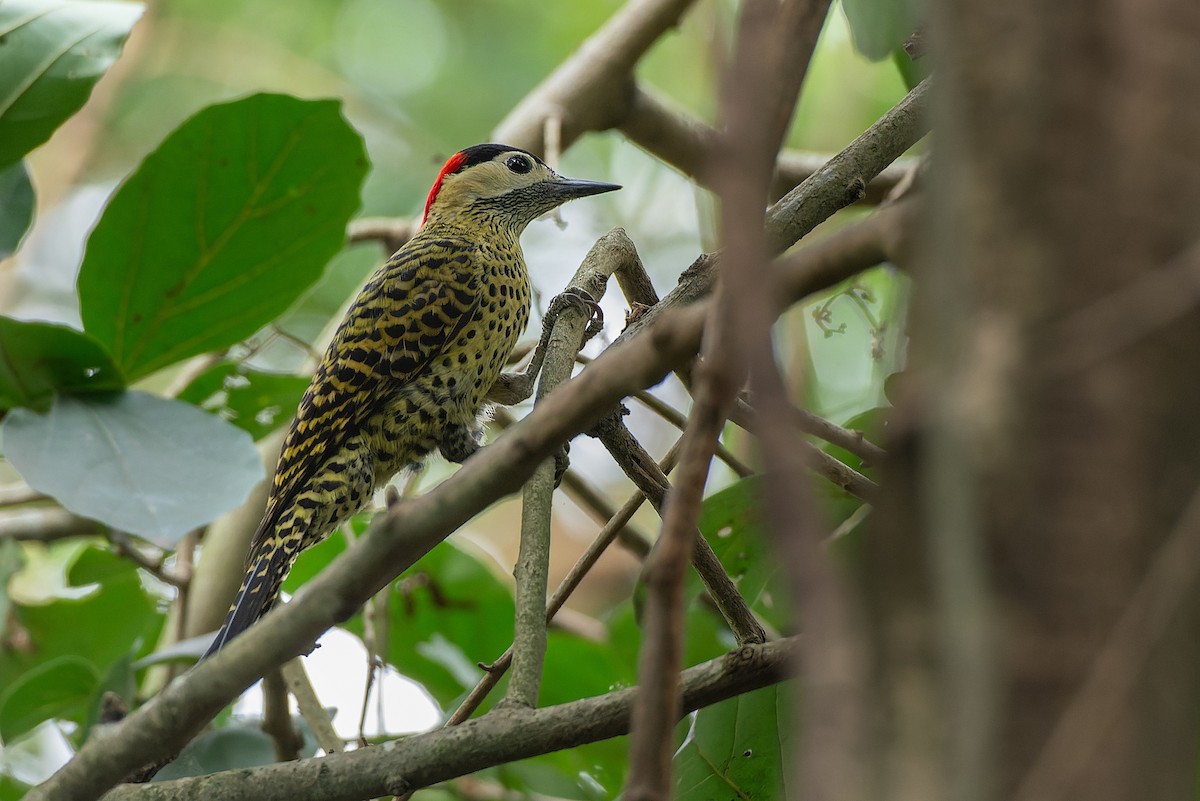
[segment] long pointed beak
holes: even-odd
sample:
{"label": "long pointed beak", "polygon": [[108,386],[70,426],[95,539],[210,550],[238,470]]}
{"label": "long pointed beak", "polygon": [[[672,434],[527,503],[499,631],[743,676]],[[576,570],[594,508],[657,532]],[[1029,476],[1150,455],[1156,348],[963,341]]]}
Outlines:
{"label": "long pointed beak", "polygon": [[619,190],[622,186],[614,184],[580,179],[559,178],[543,182],[542,186],[546,193],[563,201]]}

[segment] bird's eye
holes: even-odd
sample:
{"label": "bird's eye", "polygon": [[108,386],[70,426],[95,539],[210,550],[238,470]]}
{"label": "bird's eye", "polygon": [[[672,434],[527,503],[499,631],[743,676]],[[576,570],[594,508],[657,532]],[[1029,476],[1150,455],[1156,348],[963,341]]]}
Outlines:
{"label": "bird's eye", "polygon": [[529,173],[533,166],[531,160],[525,156],[515,155],[506,160],[506,165],[511,172],[519,174]]}

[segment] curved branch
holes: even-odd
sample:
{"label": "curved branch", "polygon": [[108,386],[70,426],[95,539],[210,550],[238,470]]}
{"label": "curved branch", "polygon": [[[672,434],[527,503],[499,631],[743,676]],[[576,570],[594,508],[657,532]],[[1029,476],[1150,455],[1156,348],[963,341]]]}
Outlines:
{"label": "curved branch", "polygon": [[553,116],[561,120],[560,148],[565,149],[586,131],[609,129],[617,123],[626,107],[634,67],[647,50],[668,30],[675,26],[694,0],[633,0],[625,5],[596,33],[586,41],[551,74],[521,101],[495,129],[493,139],[540,153],[544,151],[545,120]]}
{"label": "curved branch", "polygon": [[[342,754],[152,784],[122,786],[107,796],[105,801],[184,801],[202,797],[238,801],[355,801],[389,794],[400,795],[495,765],[622,735],[629,731],[630,711],[638,688],[629,688],[601,696],[536,710],[516,708],[498,709],[465,724]],[[681,678],[684,713],[784,680],[792,675],[798,649],[798,637],[759,645],[748,646],[684,671]]]}
{"label": "curved branch", "polygon": [[[555,484],[555,465],[551,459],[538,466],[523,489],[520,547],[514,573],[516,580],[516,611],[513,668],[506,699],[530,707],[536,706],[545,652],[547,615],[546,600],[550,550],[551,505]],[[550,392],[570,376],[591,315],[569,307],[554,319],[537,388],[535,406],[543,402]],[[618,227],[596,242],[567,286],[566,292],[581,292],[598,301],[603,295],[610,277],[620,263],[636,260],[636,249],[623,230]]]}
{"label": "curved branch", "polygon": [[[866,184],[924,136],[928,129],[929,80],[926,80],[818,171],[769,209],[765,224],[769,248],[776,254],[788,248],[826,219],[857,198]],[[633,321],[617,339],[620,343],[651,323],[665,311],[694,303],[710,293],[715,283],[720,261],[719,253],[702,255],[681,274],[678,285],[660,302]]]}
{"label": "curved branch", "polygon": [[[689,177],[700,185],[711,188],[714,178],[707,166],[707,155],[716,144],[718,135],[715,129],[675,106],[670,100],[639,84],[634,86],[628,98],[628,108],[618,128],[630,141]],[[812,175],[823,169],[830,159],[828,155],[810,152],[783,150],[777,157],[770,195],[773,201],[779,199]],[[867,183],[862,202],[874,205],[880,204],[909,174],[916,165],[914,161],[904,161],[885,168]]]}

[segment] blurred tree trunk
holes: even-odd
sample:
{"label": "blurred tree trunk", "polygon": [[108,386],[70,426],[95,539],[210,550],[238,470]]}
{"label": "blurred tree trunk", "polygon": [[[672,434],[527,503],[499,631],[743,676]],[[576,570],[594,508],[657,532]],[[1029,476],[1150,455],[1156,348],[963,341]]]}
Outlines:
{"label": "blurred tree trunk", "polygon": [[[1192,560],[1164,560],[1174,572],[1150,569],[1167,540],[1186,540],[1197,524],[1178,525],[1200,483],[1200,262],[1193,248],[1200,234],[1200,5],[1193,0],[934,1],[931,10],[938,105],[933,230],[917,290],[910,380],[901,392],[894,457],[864,563],[876,658],[876,798],[1040,798],[1083,799],[1186,798],[1194,796],[1200,712],[1200,599]],[[1069,709],[1075,717],[1074,735],[1047,748]]]}

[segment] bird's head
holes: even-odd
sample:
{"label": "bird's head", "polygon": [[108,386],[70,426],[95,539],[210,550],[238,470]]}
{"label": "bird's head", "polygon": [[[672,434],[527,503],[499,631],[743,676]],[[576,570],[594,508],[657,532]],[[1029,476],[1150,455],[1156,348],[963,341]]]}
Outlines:
{"label": "bird's head", "polygon": [[453,222],[486,219],[519,232],[532,220],[571,199],[612,191],[622,187],[613,184],[561,177],[534,155],[522,149],[500,144],[483,144],[470,147],[452,156],[443,167],[429,194],[425,207],[425,221]]}

